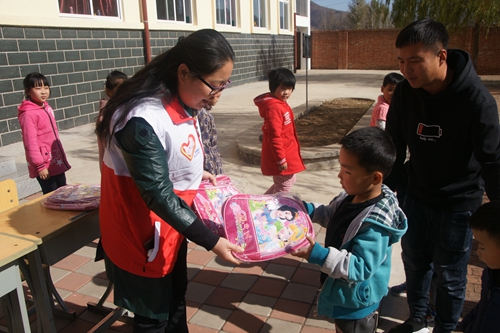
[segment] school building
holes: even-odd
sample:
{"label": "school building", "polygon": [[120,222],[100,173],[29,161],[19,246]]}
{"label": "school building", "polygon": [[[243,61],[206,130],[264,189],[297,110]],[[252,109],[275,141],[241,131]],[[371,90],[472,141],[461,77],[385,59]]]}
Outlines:
{"label": "school building", "polygon": [[174,46],[179,37],[204,28],[216,29],[226,37],[236,53],[236,60],[231,80],[237,85],[264,79],[271,68],[282,66],[292,69],[305,68],[307,62],[302,56],[303,35],[310,35],[310,0],[26,0],[22,1],[0,1],[0,147],[22,140],[16,109],[23,99],[23,79],[27,74],[35,71],[46,75],[51,83],[51,97],[49,101],[54,110],[59,130],[94,122],[107,74],[116,69],[133,76],[150,59]]}

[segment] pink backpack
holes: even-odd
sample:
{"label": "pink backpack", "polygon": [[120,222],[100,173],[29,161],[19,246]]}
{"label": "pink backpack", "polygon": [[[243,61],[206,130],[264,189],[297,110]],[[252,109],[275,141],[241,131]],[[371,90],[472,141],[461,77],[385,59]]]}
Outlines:
{"label": "pink backpack", "polygon": [[314,231],[312,223],[303,206],[301,201],[293,198],[277,195],[267,195],[235,194],[227,199],[223,205],[222,212],[225,223],[226,238],[232,243],[243,247],[245,252],[232,254],[242,261],[251,262],[265,261],[284,256],[293,250],[309,245],[306,234],[314,238]]}
{"label": "pink backpack", "polygon": [[74,185],[66,185],[55,190],[45,199],[41,203],[44,207],[57,210],[91,210],[99,208],[101,188],[100,185],[89,185],[78,184]]}
{"label": "pink backpack", "polygon": [[202,181],[196,194],[193,203],[193,208],[195,212],[205,225],[218,235],[225,238],[224,223],[221,210],[223,204],[227,198],[240,192],[235,186],[228,175],[218,175],[216,178],[217,186],[214,186],[207,180]]}

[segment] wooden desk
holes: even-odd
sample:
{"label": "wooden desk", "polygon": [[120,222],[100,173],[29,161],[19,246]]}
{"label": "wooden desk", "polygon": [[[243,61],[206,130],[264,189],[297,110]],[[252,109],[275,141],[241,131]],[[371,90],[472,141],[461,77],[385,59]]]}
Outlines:
{"label": "wooden desk", "polygon": [[12,332],[31,332],[27,312],[20,274],[19,264],[18,259],[29,253],[36,251],[37,247],[33,242],[0,234],[0,281],[3,281],[0,285],[0,297],[7,296],[6,302],[7,308],[13,311],[7,319],[10,320],[10,328]]}
{"label": "wooden desk", "polygon": [[[34,242],[38,246],[38,250],[28,254],[30,276],[33,284],[33,291],[38,315],[44,332],[56,332],[52,310],[52,299],[47,287],[47,280],[44,275],[42,264],[52,265],[99,237],[100,235],[98,210],[88,211],[63,211],[47,209],[41,205],[41,201],[50,194],[41,197],[6,211],[0,214],[0,234],[8,235]],[[53,294],[65,309],[65,304],[53,287]],[[53,286],[52,281],[48,282]]]}

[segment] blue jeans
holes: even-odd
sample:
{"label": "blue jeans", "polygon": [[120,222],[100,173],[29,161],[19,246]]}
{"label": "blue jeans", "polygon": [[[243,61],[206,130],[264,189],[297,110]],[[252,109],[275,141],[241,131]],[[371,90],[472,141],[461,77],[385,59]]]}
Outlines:
{"label": "blue jeans", "polygon": [[435,304],[436,310],[435,327],[433,333],[450,332],[454,330],[460,316],[464,302],[467,280],[467,267],[469,259],[472,241],[472,233],[467,221],[474,211],[456,212],[435,210],[420,204],[406,195],[402,208],[408,219],[408,230],[402,239],[403,259],[407,284],[407,299],[410,310],[410,318],[422,318],[425,314],[429,296],[429,290],[433,277],[432,264],[435,272],[434,281],[437,287]]}

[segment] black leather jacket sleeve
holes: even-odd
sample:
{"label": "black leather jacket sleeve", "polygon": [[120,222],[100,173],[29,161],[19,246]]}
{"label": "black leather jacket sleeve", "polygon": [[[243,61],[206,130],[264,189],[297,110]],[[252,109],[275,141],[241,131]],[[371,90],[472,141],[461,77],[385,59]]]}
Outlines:
{"label": "black leather jacket sleeve", "polygon": [[208,250],[212,249],[220,238],[210,231],[183,200],[174,193],[173,184],[169,178],[169,169],[164,149],[152,127],[142,118],[134,117],[128,121],[124,128],[116,132],[114,136],[121,151],[129,172],[137,187],[141,196],[149,208],[176,230],[187,238],[204,247]]}

